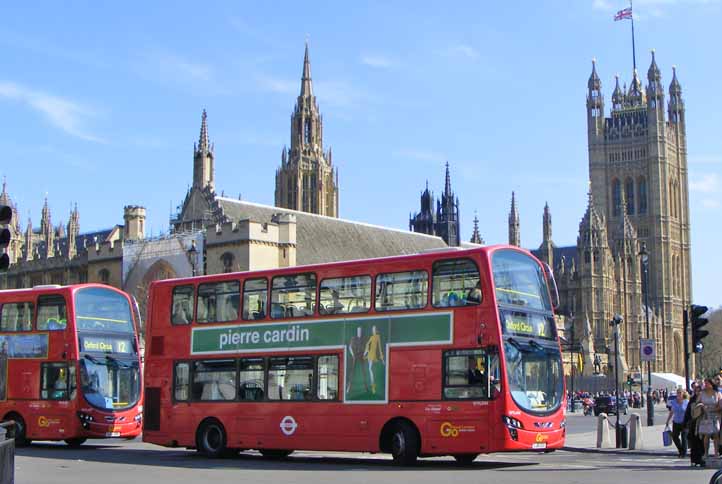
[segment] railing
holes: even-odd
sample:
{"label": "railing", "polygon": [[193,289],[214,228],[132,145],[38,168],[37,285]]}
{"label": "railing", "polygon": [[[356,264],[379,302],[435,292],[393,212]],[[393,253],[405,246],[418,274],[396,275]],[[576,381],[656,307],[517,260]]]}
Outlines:
{"label": "railing", "polygon": [[15,421],[0,422],[0,484],[14,484],[14,477],[15,433]]}

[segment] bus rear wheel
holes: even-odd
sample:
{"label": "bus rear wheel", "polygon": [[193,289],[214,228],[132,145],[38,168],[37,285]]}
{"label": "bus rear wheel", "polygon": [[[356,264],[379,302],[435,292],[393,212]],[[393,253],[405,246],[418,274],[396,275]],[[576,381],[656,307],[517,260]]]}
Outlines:
{"label": "bus rear wheel", "polygon": [[399,421],[394,426],[391,436],[391,452],[394,462],[400,465],[409,466],[415,464],[419,453],[420,445],[419,435],[413,425],[406,421]]}
{"label": "bus rear wheel", "polygon": [[199,453],[211,458],[218,458],[226,455],[227,436],[223,425],[215,419],[207,419],[200,425],[196,435],[196,447]]}
{"label": "bus rear wheel", "polygon": [[475,454],[471,453],[473,454],[457,454],[453,455],[454,458],[458,464],[466,466],[471,465],[476,458],[477,458],[479,454]]}
{"label": "bus rear wheel", "polygon": [[281,459],[285,458],[292,454],[294,450],[276,449],[262,449],[259,451],[265,458]]}
{"label": "bus rear wheel", "polygon": [[31,444],[31,440],[26,437],[27,433],[27,428],[24,419],[20,415],[15,413],[11,413],[6,416],[4,420],[9,421],[11,420],[15,422],[15,443],[16,447],[23,447],[27,446]]}
{"label": "bus rear wheel", "polygon": [[74,448],[78,448],[79,447],[84,443],[85,443],[87,439],[85,438],[72,438],[70,439],[65,439],[65,443],[69,446]]}

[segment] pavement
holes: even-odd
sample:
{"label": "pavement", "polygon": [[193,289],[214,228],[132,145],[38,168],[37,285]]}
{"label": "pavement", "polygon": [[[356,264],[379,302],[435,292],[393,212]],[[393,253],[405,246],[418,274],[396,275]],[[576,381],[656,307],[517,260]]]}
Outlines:
{"label": "pavement", "polygon": [[[208,482],[215,484],[249,482],[257,484],[342,482],[346,484],[398,484],[403,481],[418,484],[472,484],[490,482],[497,484],[531,483],[550,484],[574,483],[585,484],[607,484],[614,483],[657,484],[669,482],[707,484],[719,465],[711,462],[707,469],[691,468],[688,459],[677,458],[674,448],[663,448],[661,433],[663,426],[643,427],[644,450],[635,451],[616,449],[596,449],[596,418],[571,413],[567,417],[567,448],[551,453],[502,453],[479,456],[471,466],[461,467],[450,457],[421,459],[417,466],[405,468],[394,466],[388,455],[336,452],[295,452],[288,460],[265,459],[253,450],[225,459],[208,459],[191,450],[165,448],[144,443],[139,439],[128,441],[108,439],[89,442],[76,449],[61,443],[35,442],[29,447],[16,450],[16,483],[69,484],[139,484],[148,482],[154,484],[170,484]],[[667,416],[662,405],[655,413],[655,421],[663,423]]]}

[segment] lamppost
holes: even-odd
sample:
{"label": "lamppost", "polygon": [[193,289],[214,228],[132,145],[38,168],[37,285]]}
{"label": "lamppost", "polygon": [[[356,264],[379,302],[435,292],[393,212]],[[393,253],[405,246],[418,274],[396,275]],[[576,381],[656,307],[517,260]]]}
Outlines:
{"label": "lamppost", "polygon": [[570,332],[571,341],[570,343],[571,365],[571,407],[570,412],[575,414],[575,393],[574,389],[575,367],[575,338],[574,334],[575,328],[573,313],[570,312],[569,316],[571,321]]}
{"label": "lamppost", "polygon": [[[646,247],[646,243],[642,243],[639,254],[643,271],[643,286],[645,310],[646,334],[646,339],[650,338],[649,305],[649,299],[648,294],[649,290],[648,283],[648,271],[649,255]],[[647,426],[654,426],[654,411],[652,399],[651,378],[651,362],[647,360]]]}
{"label": "lamppost", "polygon": [[194,278],[196,275],[196,268],[197,250],[195,240],[193,240],[192,239],[190,248],[187,251],[190,262],[191,263],[192,275]]}
{"label": "lamppost", "polygon": [[616,443],[616,448],[622,448],[620,425],[619,420],[620,401],[622,397],[620,390],[618,374],[620,361],[619,354],[619,325],[623,322],[623,318],[619,315],[615,315],[610,323],[614,331],[614,366],[615,392],[616,396],[615,399],[616,421],[615,425]]}

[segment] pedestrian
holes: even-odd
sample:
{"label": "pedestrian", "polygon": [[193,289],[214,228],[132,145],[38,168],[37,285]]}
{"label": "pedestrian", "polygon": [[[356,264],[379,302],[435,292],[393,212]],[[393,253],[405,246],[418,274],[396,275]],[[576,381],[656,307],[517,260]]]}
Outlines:
{"label": "pedestrian", "polygon": [[704,380],[704,388],[700,395],[699,401],[704,405],[704,409],[702,417],[698,423],[698,434],[703,437],[703,444],[705,459],[708,455],[710,439],[713,441],[713,448],[715,459],[719,456],[718,447],[719,443],[720,423],[720,412],[719,408],[720,398],[717,388],[712,379],[708,378]]}
{"label": "pedestrian", "polygon": [[666,422],[665,427],[669,427],[670,419],[672,422],[672,440],[677,448],[679,457],[685,457],[687,449],[687,438],[684,423],[685,414],[689,403],[688,396],[682,387],[678,387],[676,394],[676,398],[669,400],[668,404],[670,411]]}
{"label": "pedestrian", "polygon": [[703,409],[703,405],[699,401],[701,391],[701,387],[696,382],[692,384],[692,395],[690,399],[685,413],[684,422],[687,429],[687,438],[690,454],[690,458],[691,466],[697,466],[706,467],[706,462],[704,458],[703,441],[702,437],[697,432],[697,428]]}

